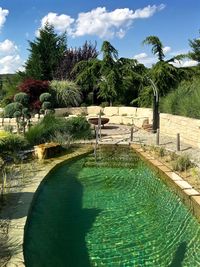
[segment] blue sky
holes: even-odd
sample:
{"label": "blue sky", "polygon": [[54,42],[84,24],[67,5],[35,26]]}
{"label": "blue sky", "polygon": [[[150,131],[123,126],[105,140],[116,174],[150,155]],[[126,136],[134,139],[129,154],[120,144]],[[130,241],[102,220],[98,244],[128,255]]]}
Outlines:
{"label": "blue sky", "polygon": [[[44,24],[47,21],[53,24],[58,33],[60,32],[67,31],[68,37],[68,47],[81,46],[86,40],[97,41],[99,50],[103,41],[108,39],[119,52],[119,57],[127,57],[134,58],[148,66],[156,62],[156,58],[151,53],[150,47],[141,45],[146,36],[155,35],[159,37],[163,44],[165,53],[167,58],[180,53],[185,53],[189,51],[188,39],[199,38],[200,20],[199,21],[200,8],[200,0],[165,0],[161,1],[133,0],[115,0],[111,1],[105,0],[93,0],[87,1],[75,0],[71,1],[63,0],[0,0],[0,73],[12,73],[21,68],[28,56],[28,40],[33,41],[38,31]],[[188,60],[176,64],[183,66],[194,65],[195,62]]]}

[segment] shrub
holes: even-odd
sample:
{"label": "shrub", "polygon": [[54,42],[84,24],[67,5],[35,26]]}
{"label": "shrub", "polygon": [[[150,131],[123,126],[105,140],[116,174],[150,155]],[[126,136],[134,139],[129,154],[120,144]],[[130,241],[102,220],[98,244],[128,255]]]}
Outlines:
{"label": "shrub", "polygon": [[79,116],[78,117],[74,117],[67,119],[66,124],[66,131],[75,139],[90,139],[92,136],[90,124],[88,122],[85,117]]}
{"label": "shrub", "polygon": [[166,154],[166,149],[164,147],[160,147],[158,150],[158,156],[160,157],[164,157]]}
{"label": "shrub", "polygon": [[53,93],[55,96],[55,97],[57,104],[58,107],[77,106],[80,104],[81,100],[81,94],[79,86],[75,83],[74,82],[65,80],[61,81],[53,80],[50,85]]}
{"label": "shrub", "polygon": [[51,141],[54,142],[58,143],[64,147],[67,148],[69,148],[71,139],[71,136],[67,133],[55,132],[54,135],[51,136]]}
{"label": "shrub", "polygon": [[200,119],[200,108],[199,110],[200,102],[200,80],[199,78],[195,78],[191,81],[185,81],[181,82],[177,89],[171,92],[165,97],[161,99],[161,112],[169,113],[173,114],[178,115],[195,118]]}
{"label": "shrub", "polygon": [[182,155],[178,157],[173,164],[173,169],[176,171],[184,171],[188,169],[188,168],[193,166],[192,162],[190,160],[188,155]]}
{"label": "shrub", "polygon": [[42,103],[46,101],[52,102],[51,101],[51,94],[49,93],[44,93],[42,94],[41,94],[39,98],[40,102],[42,102]]}
{"label": "shrub", "polygon": [[20,111],[18,110],[22,110],[23,106],[22,104],[17,102],[14,102],[9,104],[5,107],[4,112],[4,116],[7,117],[11,118],[14,117],[15,112]]}
{"label": "shrub", "polygon": [[0,151],[7,152],[16,152],[26,147],[27,145],[27,144],[26,140],[22,136],[14,134],[7,132],[2,132],[0,136]]}
{"label": "shrub", "polygon": [[47,114],[43,119],[43,120],[36,125],[31,127],[27,133],[26,132],[26,137],[30,144],[33,145],[51,141],[53,136],[61,134],[62,135],[66,135],[70,136],[75,139],[84,138],[90,138],[91,136],[91,132],[90,125],[84,117],[76,117],[67,119],[60,117],[56,117],[51,114]]}
{"label": "shrub", "polygon": [[48,92],[49,88],[49,82],[47,81],[43,81],[31,79],[27,79],[22,83],[20,84],[19,89],[20,91],[28,94],[29,95],[30,107],[31,109],[35,111],[35,110],[38,111],[41,105],[39,101],[39,96],[43,93],[44,93]]}
{"label": "shrub", "polygon": [[27,106],[29,102],[29,97],[26,93],[20,92],[22,93],[19,93],[14,96],[14,101],[19,103],[23,105],[23,106]]}

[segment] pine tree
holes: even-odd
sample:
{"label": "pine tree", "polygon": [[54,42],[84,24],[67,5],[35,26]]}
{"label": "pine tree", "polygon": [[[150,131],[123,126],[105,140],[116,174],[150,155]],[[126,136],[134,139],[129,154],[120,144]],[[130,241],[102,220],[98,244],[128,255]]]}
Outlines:
{"label": "pine tree", "polygon": [[53,80],[54,76],[67,48],[66,39],[66,34],[58,35],[55,32],[53,26],[47,23],[44,28],[39,31],[39,35],[33,42],[29,41],[30,49],[29,47],[30,55],[25,65],[25,73],[27,77],[32,78],[39,80]]}

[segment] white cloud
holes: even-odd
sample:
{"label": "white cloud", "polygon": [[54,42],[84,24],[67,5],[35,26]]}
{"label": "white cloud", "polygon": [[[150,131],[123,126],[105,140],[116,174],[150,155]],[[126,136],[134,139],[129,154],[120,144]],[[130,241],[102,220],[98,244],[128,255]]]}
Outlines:
{"label": "white cloud", "polygon": [[74,37],[78,37],[86,35],[96,35],[102,38],[107,37],[111,38],[115,36],[119,38],[123,38],[129,28],[132,24],[134,20],[139,19],[143,19],[148,18],[154,15],[155,13],[160,11],[166,7],[162,4],[158,6],[154,5],[151,6],[149,5],[141,9],[133,10],[126,8],[116,9],[111,12],[107,11],[105,7],[98,7],[88,12],[83,12],[78,14],[78,18],[76,20],[69,16],[64,14],[60,15],[51,12],[41,19],[41,27],[43,27],[47,21],[54,26],[57,31],[62,32],[66,31]]}
{"label": "white cloud", "polygon": [[100,38],[117,36],[118,37],[123,38],[125,34],[128,29],[132,24],[135,19],[141,19],[151,17],[155,12],[159,11],[164,8],[164,5],[157,6],[153,5],[154,6],[148,6],[142,9],[138,9],[134,11],[128,8],[118,9],[113,10],[115,11],[108,12],[105,7],[98,7],[88,12],[82,13],[79,14],[75,24],[73,35],[74,37],[86,35],[98,35]]}
{"label": "white cloud", "polygon": [[1,42],[0,43],[0,74],[15,73],[23,63],[18,53],[18,49],[16,45],[11,41],[7,39],[5,41]]}
{"label": "white cloud", "polygon": [[2,7],[0,7],[0,28],[2,28],[6,20],[6,17],[9,13],[9,11],[5,9],[2,9]]}
{"label": "white cloud", "polygon": [[22,61],[19,55],[9,55],[7,56],[6,56],[0,59],[0,74],[15,73],[19,68],[22,64]]}
{"label": "white cloud", "polygon": [[147,58],[149,56],[145,53],[141,53],[136,55],[135,54],[134,59],[140,60],[141,59]]}
{"label": "white cloud", "polygon": [[141,18],[147,18],[153,16],[154,14],[155,13],[164,9],[166,7],[164,6],[166,5],[162,4],[158,6],[155,5],[151,6],[149,5],[146,7],[142,9],[138,9],[134,12],[133,17],[134,19]]}
{"label": "white cloud", "polygon": [[182,54],[188,54],[189,50],[188,52],[188,49],[180,49],[182,50],[173,51],[169,53],[169,55],[174,56],[176,56]]}
{"label": "white cloud", "polygon": [[41,27],[43,28],[47,22],[52,25],[53,25],[56,31],[62,32],[67,31],[67,32],[71,30],[71,25],[74,21],[74,19],[67,15],[63,14],[59,15],[56,13],[51,12],[46,15],[46,16],[42,18],[41,23]]}
{"label": "white cloud", "polygon": [[0,42],[0,53],[3,54],[9,54],[14,52],[18,50],[17,46],[14,44],[15,43],[11,41],[7,39],[2,42]]}
{"label": "white cloud", "polygon": [[116,36],[121,39],[125,36],[126,32],[125,30],[121,29],[117,32],[116,31]]}
{"label": "white cloud", "polygon": [[166,45],[163,49],[164,54],[166,54],[170,52],[171,51],[171,47],[167,46]]}
{"label": "white cloud", "polygon": [[175,62],[173,62],[169,63],[176,67],[190,67],[195,66],[199,63],[197,61],[193,60],[179,60],[181,61],[175,60]]}
{"label": "white cloud", "polygon": [[145,53],[139,53],[141,54],[136,54],[133,58],[137,60],[138,60],[138,62],[143,64],[147,67],[150,67],[157,62],[157,59],[154,57],[149,56]]}

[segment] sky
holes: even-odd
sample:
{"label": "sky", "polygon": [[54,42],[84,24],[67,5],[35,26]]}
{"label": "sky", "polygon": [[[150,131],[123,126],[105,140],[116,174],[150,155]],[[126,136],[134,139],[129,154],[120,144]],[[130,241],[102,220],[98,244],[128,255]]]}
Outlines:
{"label": "sky", "polygon": [[[107,40],[119,51],[119,57],[125,57],[134,58],[149,67],[157,61],[156,57],[152,55],[150,46],[142,45],[143,40],[150,35],[158,36],[163,44],[166,59],[181,53],[186,53],[191,50],[188,39],[200,38],[200,0],[163,0],[159,1],[155,0],[87,0],[0,0],[0,74],[14,73],[18,70],[23,70],[23,67],[29,55],[29,41],[34,41],[40,29],[44,26],[47,21],[52,24],[58,34],[67,31],[67,39],[68,47],[77,47],[82,45],[87,40],[93,43],[97,40],[97,48],[100,50],[103,41]],[[183,61],[176,62],[176,66],[193,66],[197,62],[187,59]]]}

